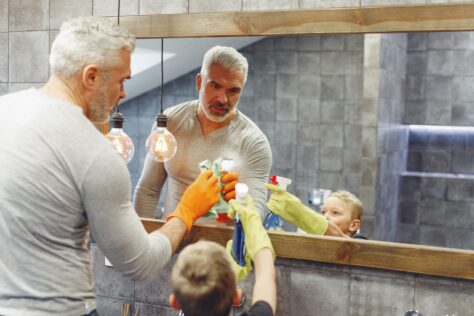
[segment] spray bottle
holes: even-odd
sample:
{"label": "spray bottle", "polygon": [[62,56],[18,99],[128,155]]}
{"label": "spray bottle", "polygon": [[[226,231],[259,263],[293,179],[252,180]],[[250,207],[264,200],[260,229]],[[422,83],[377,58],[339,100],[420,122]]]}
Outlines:
{"label": "spray bottle", "polygon": [[[241,266],[246,266],[245,257],[245,236],[241,220],[239,215],[237,212],[235,219],[232,248],[232,256],[237,263]],[[236,201],[245,206],[247,198],[248,192],[248,186],[243,183],[237,183],[235,188],[236,192]]]}
{"label": "spray bottle", "polygon": [[[264,219],[264,223],[263,223],[266,230],[278,230],[283,231],[284,221],[281,217],[277,215],[270,211],[266,214],[266,215]],[[270,178],[272,184],[275,185],[284,190],[286,190],[287,186],[291,184],[293,180],[279,176],[272,175]]]}

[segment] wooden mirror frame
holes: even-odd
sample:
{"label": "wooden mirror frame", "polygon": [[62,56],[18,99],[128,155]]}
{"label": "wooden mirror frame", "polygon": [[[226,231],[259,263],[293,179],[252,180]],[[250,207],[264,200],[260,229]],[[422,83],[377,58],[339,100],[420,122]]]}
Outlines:
{"label": "wooden mirror frame", "polygon": [[[437,4],[324,9],[304,10],[203,13],[149,15],[121,17],[121,22],[139,38],[153,38],[158,37],[173,38],[188,37],[247,36],[336,34],[433,31],[459,31],[474,30],[474,4]],[[474,280],[474,251],[377,241],[354,240],[331,237],[272,232],[270,234],[278,257],[299,259],[425,274]],[[232,228],[209,225],[196,225],[183,245],[202,239],[213,240],[223,245],[232,237]],[[142,223],[149,232],[161,227],[165,221],[142,218]]]}
{"label": "wooden mirror frame", "polygon": [[[408,244],[324,236],[310,235],[282,232],[268,232],[274,247],[277,257],[307,260],[322,262],[391,270],[474,280],[474,251]],[[202,239],[215,241],[225,247],[228,240],[232,239],[233,228],[206,224],[196,224],[185,240],[181,243],[180,248]],[[150,232],[160,228],[165,222],[164,220],[141,218],[142,222],[146,230]]]}
{"label": "wooden mirror frame", "polygon": [[139,16],[131,16],[121,17],[121,23],[126,26],[139,38],[161,38],[239,36],[301,35],[322,34],[376,33],[397,32],[432,31],[455,31],[474,30],[474,4],[439,4],[346,8],[276,11],[223,12],[210,13],[166,14]]}

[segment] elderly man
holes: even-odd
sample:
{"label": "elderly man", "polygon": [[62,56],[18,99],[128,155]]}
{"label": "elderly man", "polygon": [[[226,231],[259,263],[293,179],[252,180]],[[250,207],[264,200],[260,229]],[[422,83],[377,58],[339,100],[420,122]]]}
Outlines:
{"label": "elderly man", "polygon": [[[264,186],[268,179],[272,161],[271,149],[266,137],[258,127],[247,117],[236,109],[247,78],[248,63],[244,56],[231,47],[215,46],[205,54],[201,70],[196,79],[196,84],[200,99],[183,103],[170,108],[165,111],[169,118],[168,127],[177,139],[178,147],[176,157],[165,163],[157,162],[147,155],[142,173],[136,188],[134,200],[135,208],[142,217],[154,217],[158,201],[164,184],[167,179],[167,188],[164,204],[165,215],[175,208],[186,187],[199,172],[198,165],[201,161],[208,160],[213,161],[221,157],[231,158],[235,160],[240,182],[246,183],[249,187],[249,192],[254,198],[259,212],[262,217],[267,193]],[[222,193],[228,198],[225,185]]]}
{"label": "elderly man", "polygon": [[202,173],[186,190],[167,223],[160,230],[147,234],[132,206],[130,198],[130,177],[126,166],[109,141],[93,126],[108,121],[111,110],[125,94],[123,82],[130,77],[130,56],[134,49],[135,39],[128,31],[107,22],[91,18],[80,18],[64,23],[52,46],[50,58],[51,78],[42,89],[30,89],[0,97],[0,162],[2,173],[0,180],[0,315],[94,315],[96,306],[87,241],[88,230],[92,233],[99,247],[119,271],[136,280],[155,278],[194,221],[207,212],[218,201],[220,188],[211,172]]}

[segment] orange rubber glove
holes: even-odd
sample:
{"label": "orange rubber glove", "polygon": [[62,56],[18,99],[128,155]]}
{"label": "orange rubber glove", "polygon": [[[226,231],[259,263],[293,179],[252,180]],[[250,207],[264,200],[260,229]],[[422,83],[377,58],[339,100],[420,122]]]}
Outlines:
{"label": "orange rubber glove", "polygon": [[167,221],[174,217],[181,219],[187,227],[187,233],[191,230],[193,223],[199,218],[204,215],[219,201],[221,188],[218,184],[218,178],[213,175],[212,171],[208,170],[201,173],[191,185],[186,189],[179,202],[175,210],[167,217]]}
{"label": "orange rubber glove", "polygon": [[236,195],[235,190],[235,185],[238,183],[239,175],[236,171],[231,171],[233,172],[223,174],[221,177],[221,183],[224,185],[222,189],[222,194],[227,202],[232,199],[235,199]]}

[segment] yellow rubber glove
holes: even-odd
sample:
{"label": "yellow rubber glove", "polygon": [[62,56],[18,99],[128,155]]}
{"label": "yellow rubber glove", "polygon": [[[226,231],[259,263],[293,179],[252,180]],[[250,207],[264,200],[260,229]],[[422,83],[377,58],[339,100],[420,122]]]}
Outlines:
{"label": "yellow rubber glove", "polygon": [[236,271],[237,279],[239,282],[245,280],[248,276],[248,275],[252,270],[251,259],[248,254],[249,253],[246,253],[245,260],[246,265],[242,266],[237,263],[232,256],[232,248],[233,240],[229,240],[227,243],[226,248],[233,266]]}
{"label": "yellow rubber glove", "polygon": [[221,189],[218,183],[218,178],[211,173],[213,172],[208,170],[201,173],[191,185],[184,192],[175,210],[167,217],[167,221],[174,217],[180,218],[185,223],[188,232],[190,231],[194,222],[199,218],[204,215],[219,201],[220,197],[219,193]]}
{"label": "yellow rubber glove", "polygon": [[269,248],[272,252],[275,259],[275,252],[269,237],[263,226],[261,217],[256,210],[252,197],[248,194],[247,198],[246,207],[235,200],[231,200],[229,203],[230,207],[228,214],[230,218],[234,219],[236,214],[239,212],[245,236],[245,245],[248,256],[253,260],[258,251],[263,248]]}
{"label": "yellow rubber glove", "polygon": [[235,190],[235,186],[238,182],[239,174],[235,171],[231,171],[233,172],[223,174],[221,178],[221,183],[224,185],[222,189],[222,193],[224,197],[224,198],[227,202],[232,199],[235,199],[236,195]]}
{"label": "yellow rubber glove", "polygon": [[328,221],[325,217],[303,204],[297,197],[275,185],[269,184],[265,184],[266,188],[271,191],[271,197],[266,205],[272,212],[280,216],[287,221],[308,233],[320,235],[324,235],[328,227]]}

